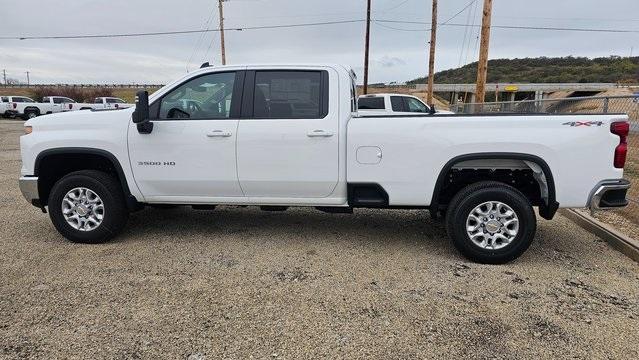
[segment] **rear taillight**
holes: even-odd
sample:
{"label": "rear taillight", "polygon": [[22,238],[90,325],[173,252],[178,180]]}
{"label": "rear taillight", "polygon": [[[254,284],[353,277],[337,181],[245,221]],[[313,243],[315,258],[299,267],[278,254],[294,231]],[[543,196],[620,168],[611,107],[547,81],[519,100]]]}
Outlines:
{"label": "rear taillight", "polygon": [[624,121],[625,122],[615,122],[611,123],[610,128],[611,133],[620,136],[620,142],[615,149],[614,158],[614,167],[617,168],[623,169],[625,165],[627,154],[627,137],[629,133],[630,127],[629,123]]}
{"label": "rear taillight", "polygon": [[17,107],[17,103],[14,102],[12,105],[13,105],[13,109],[16,109]]}
{"label": "rear taillight", "polygon": [[73,108],[73,104],[71,103],[70,104],[69,102],[68,107],[70,110]]}

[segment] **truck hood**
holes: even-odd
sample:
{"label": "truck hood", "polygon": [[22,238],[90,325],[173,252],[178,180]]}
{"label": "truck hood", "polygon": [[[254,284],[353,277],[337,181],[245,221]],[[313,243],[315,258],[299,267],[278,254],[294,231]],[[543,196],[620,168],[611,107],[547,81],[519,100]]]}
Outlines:
{"label": "truck hood", "polygon": [[31,126],[37,131],[51,129],[66,129],[70,130],[87,129],[94,129],[106,127],[112,127],[116,124],[129,123],[133,110],[132,108],[118,110],[96,111],[87,110],[71,111],[45,115],[25,121],[25,126]]}

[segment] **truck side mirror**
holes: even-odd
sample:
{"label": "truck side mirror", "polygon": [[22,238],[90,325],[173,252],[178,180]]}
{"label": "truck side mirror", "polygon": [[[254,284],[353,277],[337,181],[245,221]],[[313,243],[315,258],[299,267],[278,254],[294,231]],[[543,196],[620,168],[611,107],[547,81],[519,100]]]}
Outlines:
{"label": "truck side mirror", "polygon": [[149,109],[148,96],[148,92],[143,90],[136,93],[135,104],[135,110],[133,113],[133,122],[137,124],[143,123],[149,121]]}
{"label": "truck side mirror", "polygon": [[151,133],[153,127],[153,123],[149,121],[150,119],[149,113],[149,109],[148,92],[143,90],[136,92],[135,106],[135,110],[132,116],[133,122],[137,124],[137,128],[140,133],[147,134]]}

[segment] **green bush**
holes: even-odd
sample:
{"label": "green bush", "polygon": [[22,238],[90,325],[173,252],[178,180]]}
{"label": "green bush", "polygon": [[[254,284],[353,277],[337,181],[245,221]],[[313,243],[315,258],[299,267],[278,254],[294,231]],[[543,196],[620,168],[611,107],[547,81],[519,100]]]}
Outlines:
{"label": "green bush", "polygon": [[[569,57],[550,58],[546,57],[515,59],[499,59],[489,60],[488,67],[487,81],[495,83],[548,83],[559,82],[563,83],[572,82],[639,83],[639,57],[625,58],[614,56],[590,59],[589,58],[567,56]],[[435,74],[435,82],[440,83],[475,83],[477,74],[477,61],[459,68],[442,71]],[[426,78],[420,77],[407,83],[426,83]]]}

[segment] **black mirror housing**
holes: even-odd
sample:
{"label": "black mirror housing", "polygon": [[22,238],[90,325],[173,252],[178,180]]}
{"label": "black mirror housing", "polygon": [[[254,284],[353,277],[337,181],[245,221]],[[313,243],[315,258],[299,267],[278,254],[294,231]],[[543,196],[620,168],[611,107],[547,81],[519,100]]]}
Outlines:
{"label": "black mirror housing", "polygon": [[149,121],[149,109],[148,92],[144,90],[136,92],[135,105],[135,110],[133,113],[133,123],[140,124]]}
{"label": "black mirror housing", "polygon": [[143,90],[136,92],[135,109],[132,116],[133,122],[137,124],[137,128],[139,133],[144,134],[150,134],[153,129],[153,124],[154,123],[150,122],[149,109],[148,92]]}

